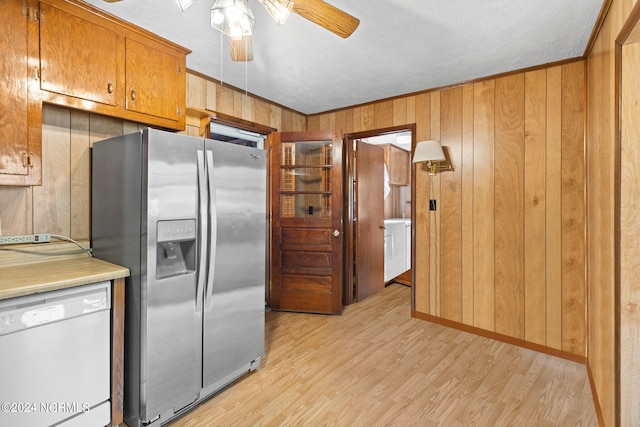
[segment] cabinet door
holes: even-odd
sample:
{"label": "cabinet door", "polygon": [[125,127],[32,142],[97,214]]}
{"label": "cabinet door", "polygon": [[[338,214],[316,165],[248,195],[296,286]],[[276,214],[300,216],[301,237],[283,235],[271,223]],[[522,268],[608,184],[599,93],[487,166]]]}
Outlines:
{"label": "cabinet door", "polygon": [[393,145],[385,145],[385,162],[387,165],[389,176],[389,184],[394,185],[405,186],[410,184],[410,153],[407,151]]}
{"label": "cabinet door", "polygon": [[129,110],[183,122],[186,99],[185,55],[177,55],[175,51],[165,51],[128,38],[125,46],[126,63],[125,67],[127,96],[126,107]]}
{"label": "cabinet door", "polygon": [[41,1],[40,38],[40,60],[41,88],[44,90],[110,105],[116,105],[117,35],[114,31],[45,3]]}
{"label": "cabinet door", "polygon": [[0,14],[4,23],[0,26],[0,51],[3,57],[0,63],[0,83],[2,96],[0,98],[0,129],[2,153],[0,157],[0,174],[15,175],[26,175],[28,171],[27,157],[28,151],[27,119],[28,115],[28,86],[27,81],[28,61],[28,23],[27,12],[21,1],[14,0],[0,2]]}

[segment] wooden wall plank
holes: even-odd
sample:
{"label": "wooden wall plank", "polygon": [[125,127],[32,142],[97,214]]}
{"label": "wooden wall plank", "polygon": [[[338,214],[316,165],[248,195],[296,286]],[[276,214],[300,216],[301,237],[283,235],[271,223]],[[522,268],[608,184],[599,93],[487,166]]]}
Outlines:
{"label": "wooden wall plank", "polygon": [[461,212],[462,276],[462,323],[473,326],[474,322],[474,259],[472,255],[474,251],[474,231],[473,227],[474,213],[474,99],[474,86],[470,84],[463,87],[462,102],[462,147],[460,167],[462,178],[461,186],[462,198]]}
{"label": "wooden wall plank", "polygon": [[404,97],[393,100],[393,104],[392,109],[393,113],[392,122],[392,126],[399,126],[407,124],[412,123],[407,121],[407,108],[408,102],[407,97]]}
{"label": "wooden wall plank", "polygon": [[416,109],[416,96],[410,96],[406,98],[406,119],[405,123],[408,124],[417,123],[417,121],[416,116],[417,118]]}
{"label": "wooden wall plank", "polygon": [[31,234],[33,233],[33,226],[31,214],[32,210],[32,187],[22,187],[0,186],[0,234],[5,236]]}
{"label": "wooden wall plank", "polygon": [[495,79],[474,84],[474,187],[473,192],[474,206],[473,218],[474,226],[474,326],[491,331],[495,329],[495,289],[494,285],[495,269],[494,257],[495,247],[495,199],[494,185],[495,181],[494,170],[495,132]]}
{"label": "wooden wall plank", "polygon": [[495,180],[495,252],[496,332],[517,338],[524,338],[524,214],[523,210],[524,188],[524,74],[518,74],[496,79]]}
{"label": "wooden wall plank", "polygon": [[319,129],[322,130],[334,130],[335,128],[335,113],[325,113],[327,114],[322,114],[318,117],[320,118],[319,123]]}
{"label": "wooden wall plank", "polygon": [[232,115],[235,117],[244,118],[243,115],[245,113],[244,104],[244,94],[234,90],[233,93],[233,110]]}
{"label": "wooden wall plank", "polygon": [[586,313],[585,306],[586,302],[585,261],[586,252],[585,243],[584,127],[584,75],[585,69],[583,61],[562,66],[563,79],[562,90],[562,285],[562,350],[575,354],[584,355],[586,347]]}
{"label": "wooden wall plank", "polygon": [[35,187],[33,192],[34,204],[38,209],[34,211],[34,233],[50,233],[70,236],[70,110],[55,106],[49,106],[43,110],[42,172],[42,186]]}
{"label": "wooden wall plank", "polygon": [[320,124],[320,115],[309,116],[307,126],[307,130],[319,130],[321,125]]}
{"label": "wooden wall plank", "polygon": [[440,241],[441,291],[440,316],[446,319],[461,322],[462,318],[462,174],[462,86],[442,91],[440,117],[441,129],[440,140],[444,150],[446,150],[454,170],[444,172],[439,175],[441,184],[441,191],[439,203],[440,217]]}
{"label": "wooden wall plank", "polygon": [[207,109],[207,80],[199,76],[187,72],[187,106],[203,109]]}
{"label": "wooden wall plank", "polygon": [[70,237],[76,240],[88,240],[90,237],[90,217],[91,195],[90,147],[91,145],[89,127],[90,122],[88,113],[76,111],[71,111],[70,124],[71,128],[70,143],[70,172],[71,176],[70,187]]}
{"label": "wooden wall plank", "polygon": [[[217,89],[218,85],[215,82],[207,80],[206,85],[206,106],[205,108],[211,111],[217,111]],[[191,104],[186,104],[189,105]]]}
{"label": "wooden wall plank", "polygon": [[[415,212],[415,224],[412,224],[415,236],[414,273],[415,280],[414,287],[414,309],[421,313],[430,314],[430,245],[429,241],[430,233],[429,190],[429,175],[422,169],[422,165],[413,165],[415,176],[415,197],[413,201]],[[416,119],[416,141],[428,140],[431,136],[431,99],[430,94],[421,94],[414,97],[414,101]]]}
{"label": "wooden wall plank", "polygon": [[278,130],[282,130],[282,108],[272,105],[270,105],[269,121],[267,125]]}
{"label": "wooden wall plank", "polygon": [[355,107],[357,108],[353,108],[353,132],[358,132],[363,130],[362,120],[363,112],[361,107]]}
{"label": "wooden wall plank", "polygon": [[345,111],[345,127],[344,129],[345,133],[350,133],[354,132],[355,127],[354,126],[354,115],[355,109],[351,108]]}
{"label": "wooden wall plank", "polygon": [[340,130],[343,134],[343,135],[347,133],[346,129],[347,127],[346,116],[346,112],[345,110],[341,110],[335,113],[335,130]]}
{"label": "wooden wall plank", "polygon": [[623,46],[622,61],[621,162],[620,227],[621,232],[620,253],[621,272],[620,280],[620,371],[624,373],[620,381],[621,395],[620,408],[622,425],[640,425],[640,338],[640,313],[638,309],[640,305],[640,223],[637,216],[640,209],[640,125],[637,120],[640,115],[640,81],[637,77],[640,69],[640,42]]}
{"label": "wooden wall plank", "polygon": [[545,305],[546,313],[546,346],[560,351],[562,347],[562,248],[561,244],[562,224],[562,198],[561,194],[562,158],[562,128],[561,124],[562,108],[561,96],[562,92],[562,70],[560,66],[547,69],[547,109],[546,132],[546,195],[545,199],[546,209],[546,230],[545,243],[546,259],[545,263],[546,299]]}
{"label": "wooden wall plank", "polygon": [[546,95],[547,91],[546,78],[546,69],[525,73],[525,121],[524,196],[524,249],[525,333],[524,338],[528,341],[542,345],[546,344],[545,293],[545,275],[540,273],[545,271],[545,245],[540,243],[545,241],[546,231],[545,227],[546,213],[545,187],[546,181],[545,157],[546,153]]}
{"label": "wooden wall plank", "polygon": [[[441,288],[441,234],[440,209],[439,207],[434,211],[430,211],[429,219],[430,223],[429,230],[430,254],[430,313],[436,316],[440,316]],[[431,94],[431,108],[430,112],[431,120],[431,139],[441,140],[441,91],[436,91]],[[441,178],[439,174],[433,176],[429,176],[430,184],[430,198],[439,202],[441,198],[440,186]]]}
{"label": "wooden wall plank", "polygon": [[373,104],[374,108],[374,124],[372,129],[382,129],[387,128],[393,126],[393,109],[394,105],[393,101],[389,100],[390,101],[383,101]]}
{"label": "wooden wall plank", "polygon": [[270,104],[264,101],[259,99],[255,99],[253,103],[253,110],[254,108],[253,117],[253,121],[257,123],[266,124],[270,125],[271,121],[271,108]]}
{"label": "wooden wall plank", "polygon": [[234,93],[233,89],[223,85],[217,85],[216,96],[216,111],[225,114],[234,115]]}
{"label": "wooden wall plank", "polygon": [[375,128],[375,105],[371,104],[367,104],[367,105],[360,107],[361,114],[360,119],[361,119],[360,128],[363,131],[373,129]]}

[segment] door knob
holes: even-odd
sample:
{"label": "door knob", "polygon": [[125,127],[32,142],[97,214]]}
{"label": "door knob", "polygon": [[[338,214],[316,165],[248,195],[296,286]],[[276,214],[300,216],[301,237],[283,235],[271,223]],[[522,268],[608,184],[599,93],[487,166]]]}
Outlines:
{"label": "door knob", "polygon": [[340,231],[336,229],[337,230],[334,230],[332,234],[333,234],[333,236],[337,238],[338,237],[340,236]]}

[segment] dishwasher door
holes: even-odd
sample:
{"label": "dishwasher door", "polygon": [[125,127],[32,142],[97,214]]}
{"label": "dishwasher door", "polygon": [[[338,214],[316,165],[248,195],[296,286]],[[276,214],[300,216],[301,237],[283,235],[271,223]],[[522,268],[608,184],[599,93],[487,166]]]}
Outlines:
{"label": "dishwasher door", "polygon": [[52,426],[104,426],[110,424],[110,282],[99,283],[0,301],[0,348],[3,352],[0,367],[0,426],[33,427]]}

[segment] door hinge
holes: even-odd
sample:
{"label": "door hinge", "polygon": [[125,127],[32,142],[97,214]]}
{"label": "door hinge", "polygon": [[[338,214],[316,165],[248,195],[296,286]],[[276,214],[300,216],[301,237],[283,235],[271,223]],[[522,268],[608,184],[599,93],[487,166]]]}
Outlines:
{"label": "door hinge", "polygon": [[34,67],[34,76],[35,80],[40,80],[40,69],[38,67]]}
{"label": "door hinge", "polygon": [[28,19],[32,21],[37,22],[41,20],[43,23],[44,13],[40,12],[38,8],[33,6],[30,6],[23,2],[22,7],[22,15],[27,17]]}

